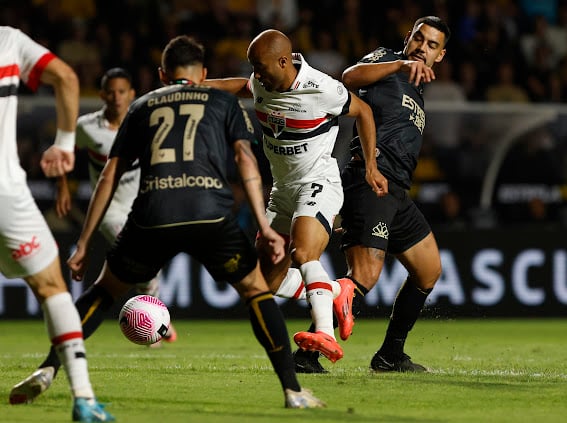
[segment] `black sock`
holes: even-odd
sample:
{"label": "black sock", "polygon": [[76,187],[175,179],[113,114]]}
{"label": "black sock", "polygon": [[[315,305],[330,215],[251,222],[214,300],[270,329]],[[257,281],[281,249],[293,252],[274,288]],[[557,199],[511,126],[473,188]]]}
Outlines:
{"label": "black sock", "polygon": [[356,318],[360,315],[364,302],[364,298],[366,294],[370,291],[356,280],[351,277],[347,277],[355,283],[355,287],[354,294],[352,309],[353,316]]}
{"label": "black sock", "polygon": [[[86,339],[95,331],[102,322],[104,318],[104,313],[110,308],[114,301],[110,294],[105,290],[97,285],[92,285],[76,300],[75,305],[80,315],[83,333],[83,338]],[[61,365],[55,349],[52,346],[46,360],[38,367],[41,368],[51,366],[55,368],[55,374],[57,373]]]}
{"label": "black sock", "polygon": [[405,341],[409,332],[413,327],[424,305],[426,298],[432,289],[424,291],[417,287],[413,282],[406,280],[400,289],[394,303],[392,312],[384,341],[380,351],[384,355],[390,357],[396,357],[403,354]]}
{"label": "black sock", "polygon": [[300,391],[300,386],[295,373],[295,364],[291,355],[291,348],[286,325],[282,314],[271,293],[267,292],[256,296],[248,300],[248,305],[251,323],[255,336],[266,351],[274,369],[279,379],[284,390],[289,389],[296,391]]}

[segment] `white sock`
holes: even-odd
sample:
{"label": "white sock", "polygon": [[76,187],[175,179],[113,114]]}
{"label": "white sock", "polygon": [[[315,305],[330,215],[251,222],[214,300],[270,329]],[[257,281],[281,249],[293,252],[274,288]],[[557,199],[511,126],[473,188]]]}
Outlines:
{"label": "white sock", "polygon": [[85,349],[80,318],[78,312],[73,303],[71,295],[67,292],[54,295],[45,300],[42,306],[49,337],[56,351],[58,356],[66,371],[73,397],[95,398],[89,378]]}
{"label": "white sock", "polygon": [[334,339],[333,316],[333,294],[332,281],[324,269],[319,261],[312,261],[303,264],[300,269],[306,288],[306,297],[311,306],[311,315],[316,331],[321,331],[333,337]]}
{"label": "white sock", "polygon": [[305,286],[303,280],[300,270],[296,268],[289,268],[286,276],[282,282],[275,294],[276,296],[298,300],[306,300],[306,295]]}
{"label": "white sock", "polygon": [[[300,270],[296,268],[290,268],[280,286],[276,292],[275,295],[279,297],[300,300],[306,300],[306,294],[305,285]],[[335,298],[340,294],[341,290],[340,284],[334,280],[329,282],[332,286],[333,298]]]}

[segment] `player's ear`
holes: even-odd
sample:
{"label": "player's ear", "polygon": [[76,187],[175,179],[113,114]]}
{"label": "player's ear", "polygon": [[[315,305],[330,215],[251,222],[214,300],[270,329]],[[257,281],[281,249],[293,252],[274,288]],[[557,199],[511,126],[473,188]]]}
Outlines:
{"label": "player's ear", "polygon": [[206,67],[203,67],[202,70],[201,81],[198,82],[201,83],[206,79],[208,71]]}
{"label": "player's ear", "polygon": [[166,75],[162,67],[158,67],[159,78],[165,86],[169,84],[169,80]]}
{"label": "player's ear", "polygon": [[136,96],[136,92],[134,88],[131,88],[129,91],[129,99],[132,101]]}
{"label": "player's ear", "polygon": [[408,44],[409,40],[410,40],[411,34],[412,31],[408,31],[404,40],[404,46]]}
{"label": "player's ear", "polygon": [[437,63],[441,62],[444,57],[445,53],[446,53],[446,49],[442,49],[440,53],[438,55],[435,60],[435,63]]}

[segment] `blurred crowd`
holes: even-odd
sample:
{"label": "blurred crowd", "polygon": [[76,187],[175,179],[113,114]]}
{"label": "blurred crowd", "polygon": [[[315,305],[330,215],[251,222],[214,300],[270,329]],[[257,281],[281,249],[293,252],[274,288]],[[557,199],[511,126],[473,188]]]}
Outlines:
{"label": "blurred crowd", "polygon": [[172,36],[183,33],[193,35],[207,47],[210,76],[248,75],[251,69],[246,59],[246,49],[249,42],[258,32],[266,28],[278,28],[291,37],[297,50],[302,52],[314,67],[318,67],[339,78],[342,70],[379,45],[401,49],[403,40],[416,18],[423,15],[434,14],[446,20],[454,33],[448,47],[449,53],[438,70],[440,78],[453,87],[445,91],[453,99],[523,102],[561,102],[567,99],[567,2],[563,0],[380,0],[80,0],[32,0],[23,2],[3,1],[0,13],[0,24],[16,26],[39,40],[75,67],[80,77],[84,97],[97,92],[97,81],[104,69],[115,66],[125,67],[135,74],[137,92],[143,93],[155,87],[161,49]]}
{"label": "blurred crowd", "polygon": [[[159,86],[157,71],[161,50],[170,38],[179,34],[191,34],[206,46],[209,77],[249,76],[251,69],[246,57],[246,49],[251,39],[264,28],[277,28],[291,37],[296,51],[301,51],[311,65],[339,78],[344,69],[378,46],[402,50],[404,38],[417,18],[424,15],[438,15],[448,23],[452,31],[445,58],[435,69],[438,80],[427,86],[424,94],[426,102],[434,100],[461,102],[564,103],[567,99],[567,0],[233,0],[32,0],[28,1],[0,1],[0,24],[18,27],[45,45],[74,67],[81,81],[81,96],[97,96],[99,79],[105,69],[119,65],[132,73],[137,94],[142,94]],[[431,140],[431,134],[426,134],[423,163],[416,176],[436,174],[439,179],[457,177],[452,172],[461,170],[466,165],[456,160],[455,149],[444,148],[444,139]],[[559,168],[545,183],[564,184],[567,178],[556,159],[565,153],[565,141],[547,136],[540,170],[547,174]],[[463,201],[463,192],[450,188],[450,195],[440,197],[438,213],[442,221],[446,203],[448,209]],[[459,140],[455,144],[469,165],[475,156],[475,140]],[[528,140],[515,154],[521,156],[537,143]],[[466,189],[478,190],[478,175]],[[508,164],[510,173],[522,163]],[[533,211],[526,205],[525,216]],[[555,159],[551,167],[546,159]],[[550,141],[555,150],[548,148]]]}

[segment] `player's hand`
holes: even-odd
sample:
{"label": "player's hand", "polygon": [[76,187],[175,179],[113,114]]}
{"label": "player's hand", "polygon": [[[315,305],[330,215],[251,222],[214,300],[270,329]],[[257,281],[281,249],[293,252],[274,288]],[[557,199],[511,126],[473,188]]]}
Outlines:
{"label": "player's hand", "polygon": [[419,60],[406,60],[402,62],[401,70],[409,74],[408,81],[416,86],[423,82],[424,83],[428,83],[436,79],[435,74],[432,68],[426,65],[423,61]]}
{"label": "player's hand", "polygon": [[388,181],[375,166],[370,165],[366,169],[366,175],[365,175],[367,183],[371,186],[373,191],[380,197],[388,194]]}
{"label": "player's hand", "polygon": [[82,281],[85,273],[88,266],[88,256],[86,247],[82,244],[78,243],[76,249],[71,256],[67,261],[67,265],[68,265],[71,271],[71,276],[74,281]]}
{"label": "player's hand", "polygon": [[55,145],[51,145],[43,154],[40,163],[41,168],[46,177],[56,177],[61,176],[73,170],[74,166],[75,158],[74,152],[65,151]]}
{"label": "player's hand", "polygon": [[280,262],[286,256],[285,249],[285,241],[283,237],[270,227],[268,227],[260,231],[260,235],[257,241],[257,245],[262,248],[265,255],[271,259],[272,263],[276,264]]}
{"label": "player's hand", "polygon": [[58,186],[56,198],[56,211],[59,218],[65,217],[71,209],[71,196],[69,191],[67,187]]}

